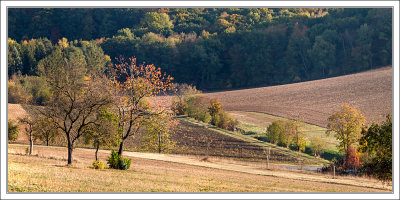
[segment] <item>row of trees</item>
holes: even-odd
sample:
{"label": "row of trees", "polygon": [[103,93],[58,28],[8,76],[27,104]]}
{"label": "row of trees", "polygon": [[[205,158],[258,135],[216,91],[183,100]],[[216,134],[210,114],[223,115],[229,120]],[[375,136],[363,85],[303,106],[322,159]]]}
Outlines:
{"label": "row of trees", "polygon": [[95,38],[110,37],[118,30],[124,28],[130,28],[135,30],[135,35],[142,35],[147,32],[152,32],[167,36],[172,33],[189,33],[193,32],[200,34],[202,30],[218,33],[235,30],[245,30],[254,28],[278,21],[286,21],[290,18],[295,18],[322,17],[335,9],[309,8],[292,9],[282,8],[275,8],[271,9],[265,8],[157,8],[81,8],[25,8],[21,9],[17,8],[8,8],[9,32],[9,36],[18,40],[23,40],[31,38],[48,37],[55,43],[62,37],[66,37],[74,40],[79,39],[89,40]]}
{"label": "row of trees", "polygon": [[[176,78],[176,82],[192,84],[203,90],[213,90],[272,85],[317,79],[357,72],[391,64],[392,46],[392,13],[391,9],[350,9],[270,9],[260,8],[242,9],[231,8],[227,9],[71,9],[11,9],[12,23],[21,21],[20,16],[12,13],[38,15],[46,19],[56,13],[62,16],[69,12],[71,16],[92,15],[102,13],[109,17],[96,19],[93,23],[105,20],[110,22],[93,25],[96,27],[114,24],[116,28],[106,34],[95,34],[90,37],[83,37],[79,31],[70,31],[85,26],[86,20],[75,21],[68,24],[68,30],[60,31],[59,37],[50,40],[56,43],[61,36],[74,40],[84,39],[91,40],[97,38],[97,42],[114,63],[119,56],[131,57],[135,56],[139,57],[138,63],[153,63]],[[35,74],[33,55],[38,63],[41,53],[28,53],[34,49],[31,41],[23,42],[19,46],[26,46],[25,51],[9,47],[9,58],[22,57],[23,69],[21,74]],[[9,34],[10,38],[22,39],[18,34],[23,34],[18,28],[17,34]],[[49,37],[50,30],[46,30],[48,34],[37,34],[41,37]],[[16,69],[20,69],[17,58],[14,63]],[[124,20],[122,13],[129,14]],[[45,47],[50,46],[46,39]],[[19,70],[10,70],[11,74]],[[67,20],[80,19],[71,17]],[[115,16],[119,21],[112,21]],[[105,30],[101,28],[93,30]]]}

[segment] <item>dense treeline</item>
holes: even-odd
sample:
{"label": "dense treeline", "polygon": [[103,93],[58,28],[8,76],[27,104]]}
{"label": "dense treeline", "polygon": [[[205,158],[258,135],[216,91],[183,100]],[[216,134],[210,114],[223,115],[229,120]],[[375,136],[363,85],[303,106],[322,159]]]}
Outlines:
{"label": "dense treeline", "polygon": [[[136,57],[138,63],[146,62],[154,64],[173,76],[177,82],[193,84],[204,90],[227,89],[282,84],[323,78],[357,72],[391,64],[392,56],[392,9],[355,8],[336,9],[284,9],[250,8],[246,9],[232,8],[212,8],[140,9],[132,8],[130,9],[9,9],[9,37],[19,42],[13,42],[14,47],[9,47],[9,74],[20,71],[24,74],[35,75],[35,67],[39,61],[51,51],[51,44],[57,43],[63,36],[78,45],[80,40],[94,40],[92,44],[111,57],[112,61],[121,55],[125,57]],[[31,45],[30,38],[50,38],[48,39],[38,39],[36,45]]]}

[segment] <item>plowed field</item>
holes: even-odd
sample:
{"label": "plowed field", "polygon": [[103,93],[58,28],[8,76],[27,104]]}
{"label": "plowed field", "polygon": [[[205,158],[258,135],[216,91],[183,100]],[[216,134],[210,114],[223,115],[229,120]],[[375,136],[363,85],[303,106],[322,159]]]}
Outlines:
{"label": "plowed field", "polygon": [[[347,103],[358,107],[366,117],[368,122],[380,122],[385,120],[385,116],[392,113],[392,67],[385,67],[379,69],[348,75],[312,81],[284,85],[247,89],[209,93],[205,94],[211,98],[218,97],[223,104],[223,108],[229,111],[236,111],[259,112],[292,119],[296,118],[304,122],[324,127],[327,125],[327,118],[343,104]],[[157,97],[164,102],[171,102],[173,96]]]}
{"label": "plowed field", "polygon": [[384,120],[386,115],[392,113],[392,67],[386,67],[380,69],[349,75],[325,79],[306,82],[284,85],[222,92],[208,93],[208,97],[218,97],[226,110],[235,111],[245,111],[260,112],[274,115],[286,118],[298,118],[302,121],[324,127],[327,125],[327,118],[343,104],[348,103],[356,106],[363,112],[366,117],[368,122],[380,122]]}

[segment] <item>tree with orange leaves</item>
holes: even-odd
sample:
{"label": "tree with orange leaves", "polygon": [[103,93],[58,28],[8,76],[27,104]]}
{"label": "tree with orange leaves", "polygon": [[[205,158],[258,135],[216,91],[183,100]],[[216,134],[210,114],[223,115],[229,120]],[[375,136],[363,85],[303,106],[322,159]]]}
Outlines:
{"label": "tree with orange leaves", "polygon": [[167,110],[160,105],[156,107],[152,106],[150,102],[145,100],[147,98],[162,94],[172,89],[171,81],[174,79],[164,73],[162,73],[160,68],[157,68],[153,65],[136,65],[136,58],[130,58],[126,60],[122,57],[116,60],[118,63],[110,66],[109,73],[109,77],[111,85],[111,89],[116,97],[116,106],[118,111],[119,123],[119,127],[121,131],[121,141],[118,154],[122,156],[124,142],[128,137],[136,135],[144,124],[145,120],[165,112]]}

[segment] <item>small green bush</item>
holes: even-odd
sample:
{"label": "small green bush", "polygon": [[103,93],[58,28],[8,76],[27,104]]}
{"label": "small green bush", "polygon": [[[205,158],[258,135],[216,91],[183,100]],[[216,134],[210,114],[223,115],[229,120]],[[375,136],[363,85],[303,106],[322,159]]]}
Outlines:
{"label": "small green bush", "polygon": [[124,170],[126,170],[130,168],[131,163],[131,159],[125,158],[121,158],[119,161],[119,169]]}
{"label": "small green bush", "polygon": [[93,165],[94,169],[104,169],[104,162],[100,162],[96,160],[96,161],[93,162]]}
{"label": "small green bush", "polygon": [[111,155],[107,161],[108,164],[110,168],[115,169],[119,169],[119,164],[120,156],[117,151],[112,150]]}
{"label": "small green bush", "polygon": [[111,155],[107,161],[108,164],[110,168],[114,169],[118,169],[125,170],[129,169],[131,164],[131,159],[125,158],[121,158],[116,151],[112,150]]}

